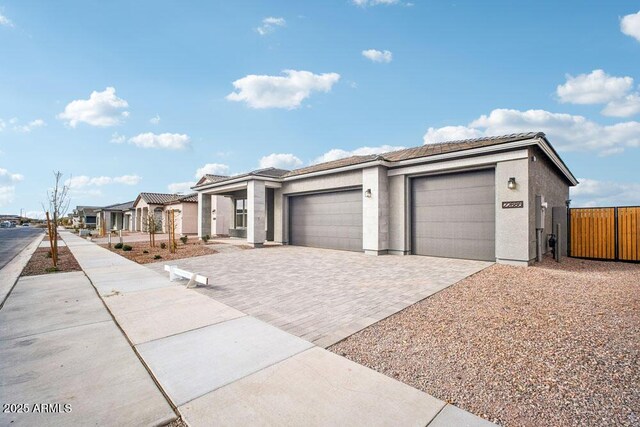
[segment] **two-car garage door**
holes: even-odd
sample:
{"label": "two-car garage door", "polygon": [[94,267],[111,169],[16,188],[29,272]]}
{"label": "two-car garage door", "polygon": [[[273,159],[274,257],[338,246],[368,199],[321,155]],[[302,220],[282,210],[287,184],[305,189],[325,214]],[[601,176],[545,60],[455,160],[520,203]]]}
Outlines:
{"label": "two-car garage door", "polygon": [[290,243],[294,245],[356,251],[362,251],[363,210],[362,205],[362,193],[360,189],[354,190],[312,194],[289,197]]}
{"label": "two-car garage door", "polygon": [[[413,254],[444,257],[495,261],[495,181],[493,169],[420,177],[411,179],[411,245]],[[289,197],[289,243],[294,245],[357,251],[363,251],[363,208],[362,189],[295,196]]]}
{"label": "two-car garage door", "polygon": [[420,255],[495,261],[495,181],[493,169],[416,178],[412,179],[412,253]]}

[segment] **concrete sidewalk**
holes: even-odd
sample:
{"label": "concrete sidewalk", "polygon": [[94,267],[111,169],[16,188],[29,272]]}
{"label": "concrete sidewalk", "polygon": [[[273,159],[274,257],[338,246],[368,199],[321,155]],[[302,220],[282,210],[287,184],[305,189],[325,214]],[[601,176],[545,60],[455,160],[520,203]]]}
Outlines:
{"label": "concrete sidewalk", "polygon": [[[83,272],[71,272],[20,278],[0,311],[0,401],[4,404],[23,404],[20,414],[17,409],[0,414],[0,425],[165,425],[177,416],[121,332]],[[38,406],[45,404],[47,412]]]}
{"label": "concrete sidewalk", "polygon": [[69,233],[62,233],[63,237],[117,321],[166,393],[189,425],[390,425],[450,425],[487,426],[492,424],[404,384],[334,354],[201,294],[168,281],[168,277],[144,267]]}

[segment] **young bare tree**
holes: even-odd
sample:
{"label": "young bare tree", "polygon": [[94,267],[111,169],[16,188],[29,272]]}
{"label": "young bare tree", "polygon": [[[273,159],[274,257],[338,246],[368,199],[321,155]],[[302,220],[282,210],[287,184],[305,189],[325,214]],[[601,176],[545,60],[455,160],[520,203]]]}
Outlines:
{"label": "young bare tree", "polygon": [[156,221],[155,215],[151,214],[147,216],[145,222],[146,227],[149,235],[149,243],[150,247],[155,247],[155,235],[157,226]]}
{"label": "young bare tree", "polygon": [[52,216],[50,231],[51,251],[53,267],[57,269],[58,257],[58,232],[57,228],[61,219],[66,213],[69,207],[70,202],[69,191],[69,185],[65,184],[63,180],[63,173],[59,171],[54,171],[54,187],[47,191],[47,197],[48,211],[46,208],[44,202],[42,205],[44,210],[48,212]]}

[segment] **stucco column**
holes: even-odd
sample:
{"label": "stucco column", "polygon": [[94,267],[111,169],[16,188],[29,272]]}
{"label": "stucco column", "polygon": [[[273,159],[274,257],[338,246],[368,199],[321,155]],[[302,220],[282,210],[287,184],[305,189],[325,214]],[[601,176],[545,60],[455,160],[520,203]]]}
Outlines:
{"label": "stucco column", "polygon": [[389,189],[387,171],[385,167],[379,166],[363,169],[363,248],[366,254],[377,255],[386,254],[388,250],[389,234]]}
{"label": "stucco column", "polygon": [[198,194],[198,238],[200,239],[206,235],[210,235],[211,233],[212,197],[211,195],[200,192]]}
{"label": "stucco column", "polygon": [[247,187],[247,244],[254,246],[261,246],[264,242],[266,238],[266,234],[265,227],[266,223],[265,200],[265,186],[264,181],[253,180],[248,182]]}
{"label": "stucco column", "polygon": [[[500,162],[496,164],[495,179],[496,205],[495,239],[496,261],[499,263],[526,266],[529,261],[529,217],[530,213],[529,184],[529,159],[525,157],[524,159]],[[501,204],[506,201],[522,202],[522,208],[504,209]],[[512,177],[516,179],[516,189],[509,189],[507,185],[508,181]]]}
{"label": "stucco column", "polygon": [[286,243],[284,236],[284,198],[281,187],[274,190],[274,241],[277,243]]}

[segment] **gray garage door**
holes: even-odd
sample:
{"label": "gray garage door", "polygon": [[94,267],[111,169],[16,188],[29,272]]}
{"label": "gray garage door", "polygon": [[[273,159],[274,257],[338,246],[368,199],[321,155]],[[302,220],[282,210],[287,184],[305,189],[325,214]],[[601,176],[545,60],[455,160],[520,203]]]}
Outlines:
{"label": "gray garage door", "polygon": [[417,178],[413,180],[412,189],[412,249],[414,254],[444,257],[495,261],[495,190],[494,169]]}
{"label": "gray garage door", "polygon": [[356,251],[362,251],[362,196],[360,190],[354,190],[289,197],[290,237],[290,243],[295,245]]}

